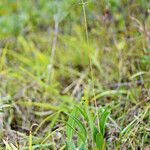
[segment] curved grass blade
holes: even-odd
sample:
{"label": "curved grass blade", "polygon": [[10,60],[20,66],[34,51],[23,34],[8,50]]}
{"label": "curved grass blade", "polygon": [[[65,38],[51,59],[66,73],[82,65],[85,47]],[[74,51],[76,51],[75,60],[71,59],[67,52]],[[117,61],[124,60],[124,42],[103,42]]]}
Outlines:
{"label": "curved grass blade", "polygon": [[99,150],[104,150],[104,144],[105,146],[104,142],[104,138],[102,134],[101,133],[97,133],[96,138],[96,145],[98,149]]}
{"label": "curved grass blade", "polygon": [[105,109],[103,113],[102,111],[101,117],[99,119],[99,127],[102,134],[104,137],[105,131],[106,121],[109,114],[110,113],[106,110]]}
{"label": "curved grass blade", "polygon": [[76,108],[84,118],[87,122],[88,120],[88,116],[86,112],[85,112],[83,108],[83,110],[78,106],[75,105]]}
{"label": "curved grass blade", "polygon": [[87,137],[87,132],[85,127],[81,121],[77,118],[74,116],[67,113],[66,113],[69,117],[73,119],[80,129],[80,132],[82,132],[84,136],[85,141]]}
{"label": "curved grass blade", "polygon": [[66,124],[71,130],[75,131],[80,138],[81,138],[84,143],[85,143],[85,139],[83,135],[76,131],[76,129],[72,127],[69,123],[66,122]]}

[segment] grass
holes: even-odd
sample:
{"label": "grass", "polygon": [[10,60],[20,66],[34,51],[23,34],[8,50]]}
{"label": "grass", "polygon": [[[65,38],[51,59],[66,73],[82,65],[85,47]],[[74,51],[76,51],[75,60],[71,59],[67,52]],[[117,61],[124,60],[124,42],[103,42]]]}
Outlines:
{"label": "grass", "polygon": [[0,5],[0,149],[14,150],[18,149],[25,150],[62,149],[73,150],[77,148],[81,150],[128,149],[134,150],[137,149],[146,150],[150,149],[149,135],[150,127],[150,52],[149,32],[150,20],[149,9],[150,3],[144,0],[128,1],[105,0],[101,1],[93,0],[85,1],[65,0],[59,1],[49,0],[26,1],[10,0],[4,0]]}

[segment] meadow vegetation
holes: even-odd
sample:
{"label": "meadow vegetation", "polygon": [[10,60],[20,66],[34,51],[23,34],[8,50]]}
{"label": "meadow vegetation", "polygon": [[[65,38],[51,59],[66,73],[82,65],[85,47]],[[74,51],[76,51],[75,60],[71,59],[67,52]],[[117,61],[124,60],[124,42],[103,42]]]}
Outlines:
{"label": "meadow vegetation", "polygon": [[150,150],[150,46],[150,0],[48,0],[1,0],[0,3],[0,149],[13,150],[64,150],[105,150]]}

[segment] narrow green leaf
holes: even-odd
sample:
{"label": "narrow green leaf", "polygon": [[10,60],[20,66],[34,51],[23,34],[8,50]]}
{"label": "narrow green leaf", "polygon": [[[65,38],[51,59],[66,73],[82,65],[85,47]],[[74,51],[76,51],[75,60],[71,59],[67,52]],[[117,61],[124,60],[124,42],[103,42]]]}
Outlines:
{"label": "narrow green leaf", "polygon": [[[83,142],[85,142],[83,135],[79,132],[77,132],[75,128],[73,128],[70,124],[66,122],[66,124],[72,131],[76,132],[78,136],[82,139]],[[68,140],[67,139],[68,143],[72,141],[70,140],[71,141]]]}
{"label": "narrow green leaf", "polygon": [[29,141],[29,150],[33,150],[32,145],[32,132],[30,130]]}
{"label": "narrow green leaf", "polygon": [[99,132],[97,128],[96,127],[95,125],[93,128],[93,138],[95,143],[96,141],[96,136]]}
{"label": "narrow green leaf", "polygon": [[76,150],[75,144],[72,142],[67,142],[66,145],[65,150]]}
{"label": "narrow green leaf", "polygon": [[56,111],[61,109],[61,105],[60,107],[58,106],[52,106],[52,105],[48,103],[36,102],[29,101],[25,101],[23,102],[18,102],[16,103],[21,105],[28,106],[34,106],[43,108],[48,109],[55,110]]}
{"label": "narrow green leaf", "polygon": [[79,108],[81,107],[75,105],[75,106],[80,113],[84,118],[87,122],[88,120],[88,116],[85,110],[83,109],[85,108],[81,109],[83,107]]}
{"label": "narrow green leaf", "polygon": [[105,132],[106,121],[109,114],[109,113],[106,109],[103,113],[102,111],[101,117],[99,119],[100,130],[103,136],[104,136]]}
{"label": "narrow green leaf", "polygon": [[104,148],[104,138],[102,134],[101,133],[97,133],[96,138],[96,145],[99,150],[103,150]]}
{"label": "narrow green leaf", "polygon": [[85,143],[82,143],[79,148],[79,150],[86,150],[86,146]]}
{"label": "narrow green leaf", "polygon": [[[74,132],[68,125],[66,130],[67,138],[68,142],[71,142],[73,135]],[[73,119],[69,117],[68,122],[67,120],[67,124],[68,124],[72,127],[74,128],[75,123]],[[73,110],[71,114],[73,115],[77,115],[77,111],[75,110]]]}
{"label": "narrow green leaf", "polygon": [[85,127],[79,119],[74,116],[67,113],[66,114],[73,119],[78,126],[80,130],[80,133],[81,131],[85,140],[87,137],[87,132]]}
{"label": "narrow green leaf", "polygon": [[51,120],[58,112],[54,113],[45,118],[38,126],[35,131],[34,134],[36,134],[41,127],[42,127],[44,123]]}

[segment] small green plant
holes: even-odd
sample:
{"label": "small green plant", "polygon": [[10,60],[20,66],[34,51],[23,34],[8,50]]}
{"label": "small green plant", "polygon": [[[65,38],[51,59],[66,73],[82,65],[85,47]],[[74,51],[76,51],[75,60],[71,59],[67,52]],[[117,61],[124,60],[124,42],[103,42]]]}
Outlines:
{"label": "small green plant", "polygon": [[80,150],[85,150],[89,148],[100,150],[104,150],[105,148],[105,139],[104,137],[105,135],[106,121],[109,114],[109,113],[108,109],[100,108],[99,107],[98,111],[94,108],[90,107],[87,102],[87,100],[85,97],[85,102],[74,107],[74,108],[72,112],[73,113],[67,114],[69,117],[68,121],[66,123],[67,127],[66,131],[67,137],[66,150],[75,150],[76,148],[76,147]]}

